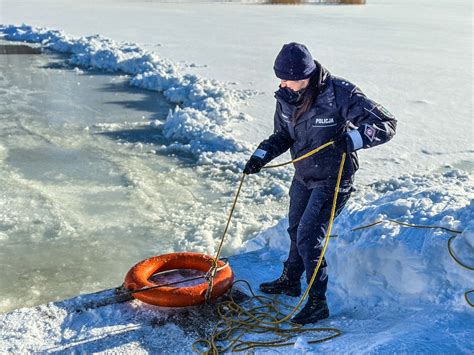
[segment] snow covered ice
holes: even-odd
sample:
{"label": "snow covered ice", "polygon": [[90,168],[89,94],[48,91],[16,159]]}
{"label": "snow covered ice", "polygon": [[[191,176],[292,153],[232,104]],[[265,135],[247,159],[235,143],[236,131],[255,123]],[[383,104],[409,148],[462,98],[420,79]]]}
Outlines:
{"label": "snow covered ice", "polygon": [[[312,6],[176,5],[134,1],[115,2],[103,0],[93,4],[54,0],[41,2],[2,0],[0,22],[4,40],[33,42],[53,51],[43,56],[0,57],[0,130],[0,215],[1,277],[0,352],[124,352],[191,351],[190,345],[199,335],[178,322],[172,310],[158,310],[136,301],[80,313],[72,312],[79,304],[102,296],[90,295],[31,308],[20,308],[120,285],[129,266],[151,255],[180,250],[214,253],[244,162],[259,141],[271,132],[276,82],[272,70],[273,59],[283,43],[295,40],[306,43],[316,57],[335,74],[352,79],[371,97],[385,104],[399,120],[398,134],[391,144],[362,152],[356,192],[336,223],[328,249],[330,317],[319,325],[342,329],[343,336],[322,344],[310,345],[304,336],[284,352],[440,352],[471,353],[474,347],[470,330],[474,325],[473,311],[464,300],[464,292],[474,287],[474,273],[457,265],[448,254],[447,241],[452,234],[439,230],[419,230],[388,223],[352,233],[351,228],[388,218],[415,224],[436,225],[463,231],[452,244],[456,256],[468,265],[474,265],[472,105],[472,37],[469,1],[371,1],[364,7]],[[249,280],[255,286],[278,275],[287,249],[286,225],[287,193],[292,172],[290,167],[247,178],[225,246],[237,277]]]}

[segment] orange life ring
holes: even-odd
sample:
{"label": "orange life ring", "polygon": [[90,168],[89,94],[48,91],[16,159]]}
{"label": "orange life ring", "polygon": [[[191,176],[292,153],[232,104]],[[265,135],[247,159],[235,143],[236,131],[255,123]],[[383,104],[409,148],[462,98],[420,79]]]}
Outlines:
{"label": "orange life ring", "polygon": [[[192,269],[207,272],[211,265],[212,257],[200,253],[182,252],[166,254],[149,258],[138,263],[130,269],[125,278],[124,287],[129,290],[135,290],[157,285],[148,280],[154,273],[177,269]],[[181,307],[201,304],[205,302],[205,296],[208,286],[207,281],[203,279],[203,282],[197,285],[180,287],[162,287],[132,294],[134,297],[146,303],[160,306],[171,307]],[[216,298],[222,295],[231,287],[233,280],[233,273],[230,267],[220,260],[218,262],[218,268],[225,267],[217,271],[212,290],[211,298]]]}

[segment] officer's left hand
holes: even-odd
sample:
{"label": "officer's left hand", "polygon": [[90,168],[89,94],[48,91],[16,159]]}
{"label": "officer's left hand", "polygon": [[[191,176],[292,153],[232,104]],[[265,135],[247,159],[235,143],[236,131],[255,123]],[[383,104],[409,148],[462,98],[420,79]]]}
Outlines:
{"label": "officer's left hand", "polygon": [[343,134],[338,136],[333,140],[333,146],[332,144],[333,149],[334,149],[341,154],[344,153],[349,153],[353,151],[352,141],[351,140],[350,136],[346,133]]}

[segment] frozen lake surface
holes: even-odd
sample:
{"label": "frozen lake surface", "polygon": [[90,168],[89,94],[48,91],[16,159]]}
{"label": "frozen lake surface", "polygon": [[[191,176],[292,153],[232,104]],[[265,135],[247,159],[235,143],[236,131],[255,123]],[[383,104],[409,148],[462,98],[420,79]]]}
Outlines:
{"label": "frozen lake surface", "polygon": [[[51,53],[39,55],[0,55],[0,265],[3,272],[0,276],[1,301],[0,312],[120,285],[127,270],[138,261],[150,256],[179,250],[213,252],[214,240],[220,237],[239,174],[235,167],[216,168],[198,163],[193,155],[179,150],[174,151],[160,130],[159,123],[165,119],[171,106],[160,93],[129,87],[127,76],[95,71],[84,71],[66,64],[67,57]],[[237,211],[234,222],[250,235],[257,229],[255,213],[250,218],[251,209]],[[280,202],[269,203],[260,216],[268,222],[284,213],[284,208],[278,209]],[[226,253],[233,251],[243,240],[237,239],[227,247]],[[247,200],[247,206],[252,205],[251,196]],[[18,289],[27,291],[18,295]]]}

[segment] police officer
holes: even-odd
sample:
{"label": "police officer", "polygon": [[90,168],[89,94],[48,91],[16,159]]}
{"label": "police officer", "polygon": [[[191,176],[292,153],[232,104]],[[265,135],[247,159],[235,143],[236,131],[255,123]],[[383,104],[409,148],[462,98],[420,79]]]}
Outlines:
{"label": "police officer", "polygon": [[[307,282],[311,279],[321,253],[325,235],[328,226],[337,176],[343,152],[347,153],[336,207],[336,217],[349,199],[353,186],[354,175],[358,168],[357,150],[372,147],[389,141],[395,135],[396,123],[395,117],[383,107],[365,96],[358,87],[344,79],[333,76],[313,58],[305,45],[296,43],[284,44],[276,59],[274,65],[275,74],[281,81],[278,89],[275,93],[276,107],[274,118],[274,133],[267,139],[262,141],[245,166],[244,174],[258,173],[265,164],[290,149],[292,159],[297,158],[327,142],[334,141],[333,145],[309,157],[294,164],[295,172],[290,188],[289,225],[288,231],[291,242],[288,258],[283,265],[282,274],[277,280],[260,284],[260,291],[270,294],[284,294],[297,297],[301,294],[301,276],[305,271]],[[330,315],[326,300],[326,293],[328,281],[327,264],[324,259],[309,294],[307,302],[301,311],[292,318],[292,322],[302,324],[313,323]]]}

